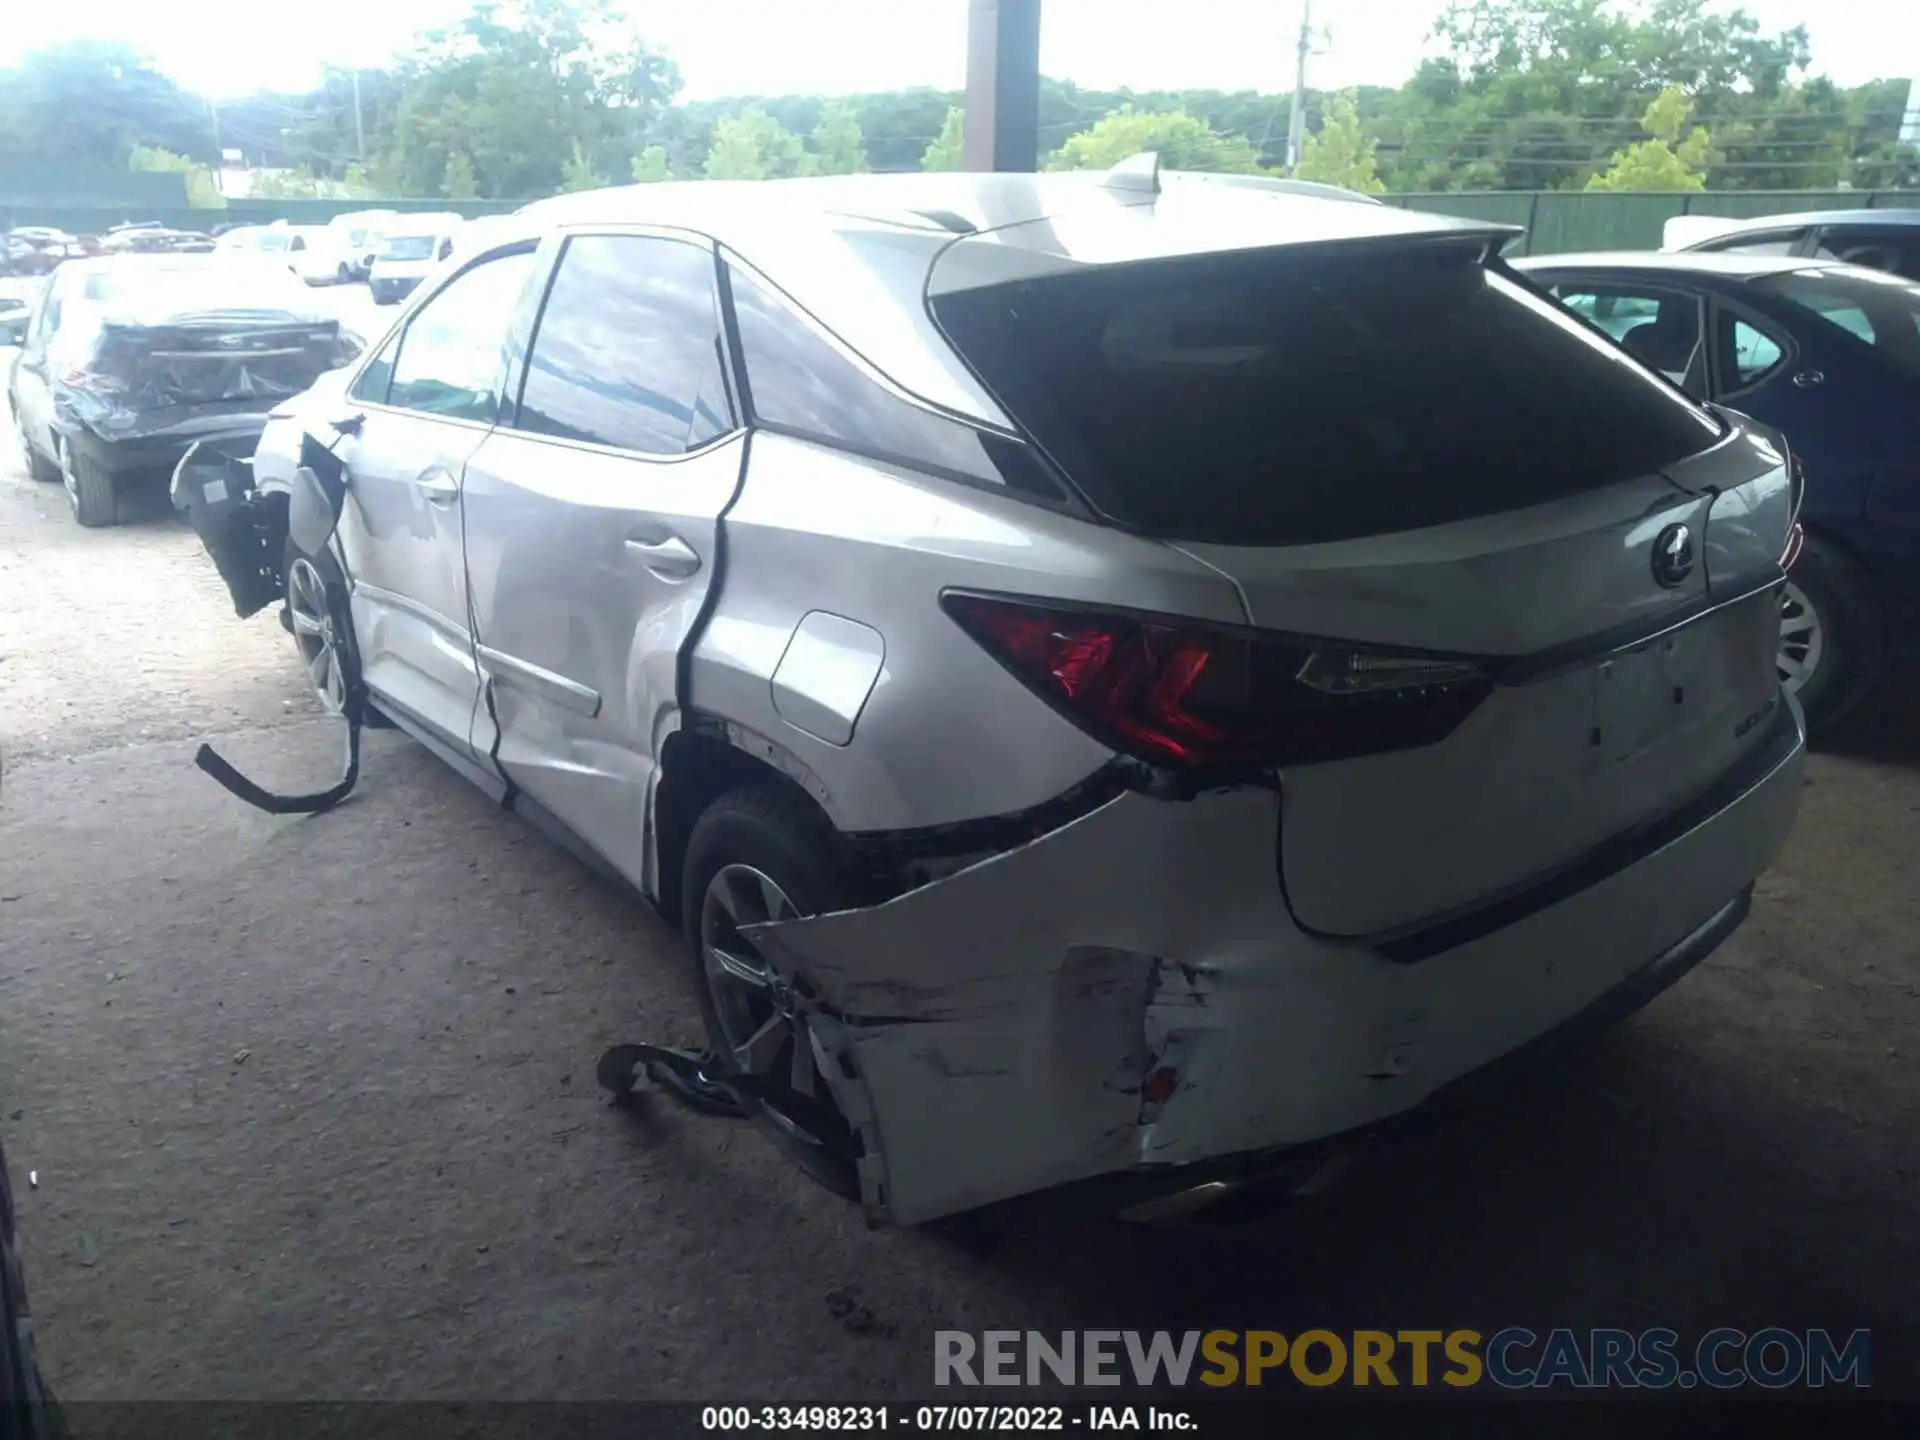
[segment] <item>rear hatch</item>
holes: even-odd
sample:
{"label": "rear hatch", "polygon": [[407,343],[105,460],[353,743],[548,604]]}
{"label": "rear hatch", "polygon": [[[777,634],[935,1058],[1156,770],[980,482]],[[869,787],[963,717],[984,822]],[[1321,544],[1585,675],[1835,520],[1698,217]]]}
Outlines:
{"label": "rear hatch", "polygon": [[[1115,264],[933,295],[935,317],[1000,400],[1108,521],[1181,547],[1237,584],[1261,655],[1292,656],[1281,688],[1320,706],[1312,747],[1278,741],[1264,757],[1282,776],[1281,882],[1300,923],[1325,934],[1371,938],[1462,912],[1565,866],[1602,842],[1672,814],[1715,785],[1770,733],[1758,720],[1778,704],[1776,586],[1791,510],[1784,453],[1765,436],[1702,409],[1485,258],[1485,239],[1442,234]],[[1297,702],[1269,685],[1247,703],[1282,708]]]}

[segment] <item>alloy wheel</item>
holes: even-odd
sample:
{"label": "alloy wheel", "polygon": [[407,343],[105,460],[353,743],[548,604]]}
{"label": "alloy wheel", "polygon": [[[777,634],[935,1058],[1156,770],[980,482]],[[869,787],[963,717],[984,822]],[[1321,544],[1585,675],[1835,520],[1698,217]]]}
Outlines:
{"label": "alloy wheel", "polygon": [[1824,659],[1825,651],[1825,636],[1822,618],[1804,590],[1789,580],[1781,591],[1781,625],[1777,667],[1783,687],[1788,693],[1797,693],[1810,682]]}
{"label": "alloy wheel", "polygon": [[344,664],[325,581],[312,561],[303,556],[295,559],[288,568],[288,609],[295,641],[318,697],[329,714],[343,714],[346,697]]}
{"label": "alloy wheel", "polygon": [[[700,915],[701,956],[705,980],[730,1064],[738,1071],[759,1075],[780,1075],[793,1091],[832,1102],[821,1085],[811,1039],[796,1017],[793,990],[740,930],[767,921],[799,917],[799,911],[778,884],[755,867],[737,863],[721,866],[707,886]],[[770,1109],[767,1116],[801,1139],[811,1140]]]}

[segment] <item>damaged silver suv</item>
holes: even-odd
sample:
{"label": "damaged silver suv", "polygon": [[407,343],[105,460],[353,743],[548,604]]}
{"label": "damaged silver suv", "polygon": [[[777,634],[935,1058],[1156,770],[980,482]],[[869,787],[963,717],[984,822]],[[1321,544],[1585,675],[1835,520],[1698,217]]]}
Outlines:
{"label": "damaged silver suv", "polygon": [[908,1224],[1066,1182],[1125,1177],[1154,1195],[1209,1194],[1374,1126],[1654,995],[1735,930],[1796,816],[1804,741],[1773,664],[1799,490],[1781,438],[1689,398],[1579,324],[1499,261],[1506,230],[1270,183],[1162,173],[1148,160],[1102,175],[923,175],[628,187],[534,203],[421,293],[382,345],[278,412],[236,494],[250,551],[222,567],[258,580],[242,611],[278,598],[321,694],[338,709],[361,697],[495,796],[607,863],[682,924],[711,1039],[782,1140],[880,1216]]}

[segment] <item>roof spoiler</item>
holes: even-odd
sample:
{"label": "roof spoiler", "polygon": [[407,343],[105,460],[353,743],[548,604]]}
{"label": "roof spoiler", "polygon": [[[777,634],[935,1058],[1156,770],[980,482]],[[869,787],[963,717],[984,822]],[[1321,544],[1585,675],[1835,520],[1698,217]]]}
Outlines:
{"label": "roof spoiler", "polygon": [[[1194,171],[1177,173],[1184,179],[1230,187],[1378,205],[1382,203],[1375,197],[1333,185],[1269,175]],[[1106,171],[1101,183],[1106,188],[1125,192],[1157,195],[1162,191],[1160,158],[1157,152],[1138,153],[1119,162]]]}

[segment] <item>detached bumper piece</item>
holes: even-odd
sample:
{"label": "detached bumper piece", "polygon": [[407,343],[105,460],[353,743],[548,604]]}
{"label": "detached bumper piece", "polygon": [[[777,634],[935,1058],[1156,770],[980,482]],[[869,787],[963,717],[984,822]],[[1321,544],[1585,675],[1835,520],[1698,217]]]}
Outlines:
{"label": "detached bumper piece", "polygon": [[[240,619],[248,618],[284,595],[283,561],[288,539],[290,496],[260,494],[252,475],[251,457],[258,440],[257,430],[249,436],[195,443],[176,468],[170,494],[176,507],[185,512],[226,583]],[[360,734],[367,710],[367,692],[358,673],[347,675],[343,713],[347,728],[342,779],[322,791],[290,795],[270,791],[250,780],[204,743],[195,754],[195,765],[244,802],[270,814],[309,814],[328,810],[347,798],[357,784],[360,756]],[[325,446],[307,436],[302,448],[303,469],[313,476],[322,504],[331,504],[344,495],[344,466]],[[351,617],[337,615],[334,622],[345,629]]]}

